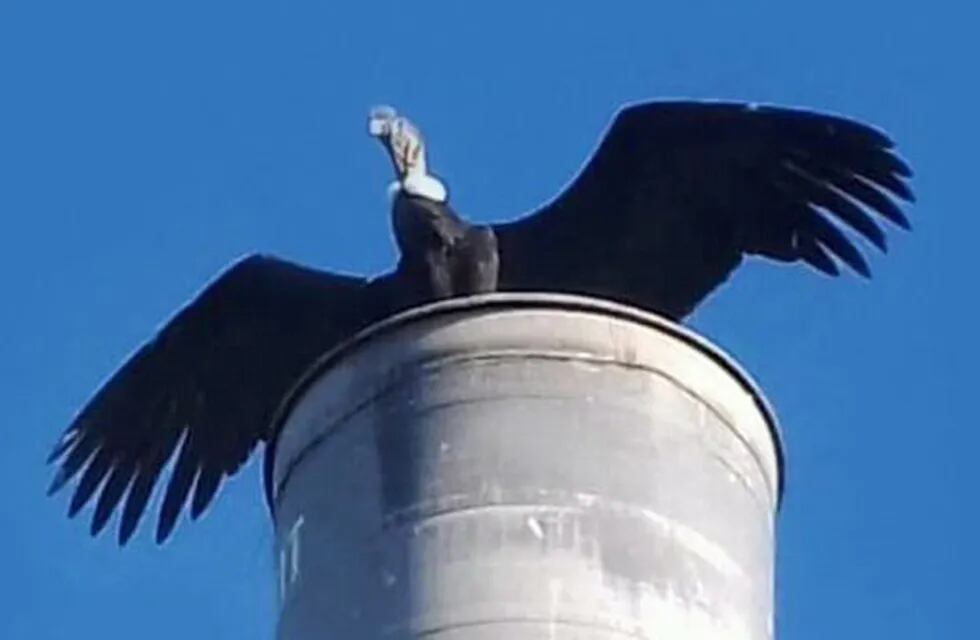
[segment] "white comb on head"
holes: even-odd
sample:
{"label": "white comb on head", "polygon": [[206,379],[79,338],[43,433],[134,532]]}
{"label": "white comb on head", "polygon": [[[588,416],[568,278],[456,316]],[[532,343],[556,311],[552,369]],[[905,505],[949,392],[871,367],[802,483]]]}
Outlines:
{"label": "white comb on head", "polygon": [[392,129],[392,124],[397,117],[397,113],[395,109],[386,105],[380,105],[372,108],[369,114],[369,123],[368,121],[369,134],[373,136],[381,136],[390,134]]}

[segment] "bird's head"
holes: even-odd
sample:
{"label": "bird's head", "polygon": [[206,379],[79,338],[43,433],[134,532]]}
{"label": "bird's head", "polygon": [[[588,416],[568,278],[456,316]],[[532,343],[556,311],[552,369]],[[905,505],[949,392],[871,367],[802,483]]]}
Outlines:
{"label": "bird's head", "polygon": [[393,162],[397,174],[400,179],[404,178],[413,173],[426,173],[426,161],[424,143],[419,130],[407,118],[398,115],[393,108],[386,106],[380,106],[371,110],[368,125],[370,134],[378,139],[388,152]]}
{"label": "bird's head", "polygon": [[444,185],[437,179],[428,173],[425,147],[420,131],[413,123],[403,116],[399,116],[393,108],[386,106],[380,106],[371,110],[368,122],[369,134],[378,139],[386,149],[394,165],[397,179],[392,188],[395,192],[402,190],[412,195],[424,197],[441,202],[447,200],[447,192]]}

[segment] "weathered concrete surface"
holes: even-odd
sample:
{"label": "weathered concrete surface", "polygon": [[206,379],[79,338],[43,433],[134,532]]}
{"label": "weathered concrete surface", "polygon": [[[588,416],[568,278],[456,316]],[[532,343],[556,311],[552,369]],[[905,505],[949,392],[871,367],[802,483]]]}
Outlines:
{"label": "weathered concrete surface", "polygon": [[781,461],[773,418],[747,378],[713,347],[677,326],[624,307],[576,297],[501,294],[437,304],[382,323],[320,363],[289,402],[275,465],[277,535],[282,599],[280,640],[406,638],[473,640],[500,638],[746,640],[772,637],[774,522]]}

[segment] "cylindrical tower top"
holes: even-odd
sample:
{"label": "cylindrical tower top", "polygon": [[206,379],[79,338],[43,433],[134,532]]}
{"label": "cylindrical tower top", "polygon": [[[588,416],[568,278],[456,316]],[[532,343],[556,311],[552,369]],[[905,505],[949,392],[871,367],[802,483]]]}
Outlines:
{"label": "cylindrical tower top", "polygon": [[443,302],[415,309],[374,325],[315,364],[285,404],[272,477],[283,603],[279,638],[293,640],[317,637],[480,639],[494,637],[547,638],[764,638],[772,636],[772,517],[779,499],[782,457],[775,419],[760,391],[731,359],[694,333],[656,316],[607,302],[565,295],[495,294]]}

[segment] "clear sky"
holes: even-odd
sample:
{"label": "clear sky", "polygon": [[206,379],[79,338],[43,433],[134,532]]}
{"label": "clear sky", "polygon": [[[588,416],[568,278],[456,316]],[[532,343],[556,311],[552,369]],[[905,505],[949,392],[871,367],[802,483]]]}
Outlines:
{"label": "clear sky", "polygon": [[152,330],[234,257],[257,249],[326,268],[375,274],[393,263],[385,190],[391,171],[380,149],[365,133],[365,113],[373,103],[391,103],[418,121],[429,140],[431,165],[448,181],[456,208],[479,221],[512,217],[547,199],[579,168],[619,103],[654,97],[733,98],[828,109],[879,124],[892,134],[917,171],[913,234],[894,233],[890,255],[872,259],[875,281],[829,280],[801,269],[751,263],[692,318],[692,324],[737,357],[767,390],[783,424],[788,450],[788,490],[779,522],[777,629],[784,640],[954,638],[974,633],[977,586],[976,373],[978,315],[975,254],[980,225],[974,198],[978,109],[976,11],[966,3],[827,0],[823,2],[388,2],[168,2],[34,2],[0,2],[0,392],[4,408],[0,476],[5,492],[0,518],[0,638],[270,639],[276,614],[271,529],[260,491],[257,461],[225,487],[209,515],[157,549],[148,526],[121,552],[110,535],[91,541],[86,519],[66,520],[67,496],[43,497],[51,473],[41,464],[50,444],[93,390]]}

